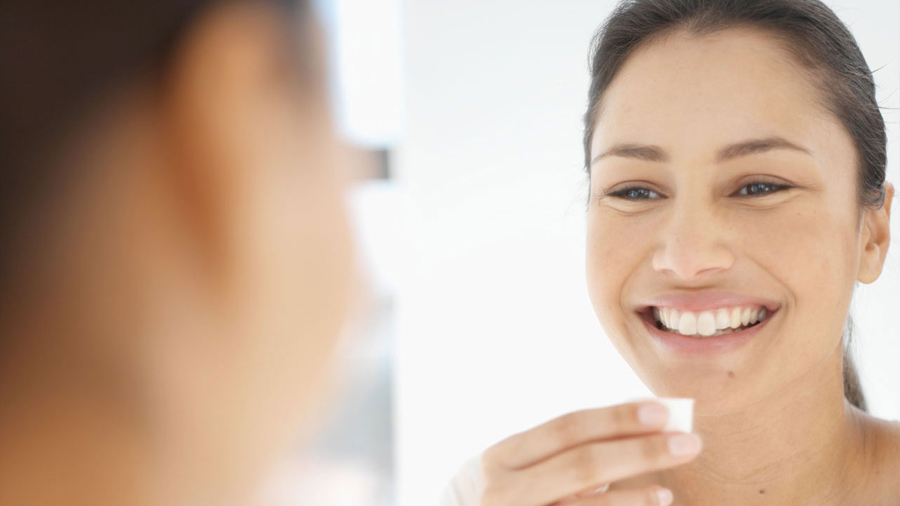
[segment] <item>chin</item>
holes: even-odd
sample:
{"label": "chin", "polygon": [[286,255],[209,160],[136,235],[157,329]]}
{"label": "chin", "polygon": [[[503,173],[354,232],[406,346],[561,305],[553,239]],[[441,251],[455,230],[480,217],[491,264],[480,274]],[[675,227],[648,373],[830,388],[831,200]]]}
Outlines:
{"label": "chin", "polygon": [[738,411],[761,401],[766,397],[761,388],[760,375],[764,375],[763,371],[751,373],[741,369],[739,363],[723,360],[705,361],[699,364],[689,360],[674,361],[668,356],[651,355],[646,351],[637,355],[633,352],[623,355],[644,384],[658,397],[690,398],[695,399],[695,412],[709,415],[722,414]]}

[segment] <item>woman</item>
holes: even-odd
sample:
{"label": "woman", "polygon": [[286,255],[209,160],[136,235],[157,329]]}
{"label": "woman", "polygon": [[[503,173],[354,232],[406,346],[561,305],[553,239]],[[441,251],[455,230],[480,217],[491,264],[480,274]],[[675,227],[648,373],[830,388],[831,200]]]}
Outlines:
{"label": "woman", "polygon": [[2,146],[0,268],[0,505],[115,505],[246,504],[267,464],[308,427],[351,294],[351,251],[338,168],[341,155],[329,124],[318,30],[303,2],[247,1],[6,1],[0,7]]}
{"label": "woman", "polygon": [[652,391],[662,397],[691,397],[696,400],[694,434],[660,432],[669,414],[662,405],[649,401],[571,413],[499,442],[465,467],[445,490],[444,505],[539,506],[565,503],[591,505],[895,505],[900,504],[900,426],[867,415],[851,361],[843,356],[843,333],[855,284],[878,279],[890,241],[889,218],[894,189],[885,179],[885,131],[870,70],[847,28],[818,0],[638,0],[622,3],[595,38],[584,144],[591,192],[588,210],[587,279],[595,312],[617,349]]}

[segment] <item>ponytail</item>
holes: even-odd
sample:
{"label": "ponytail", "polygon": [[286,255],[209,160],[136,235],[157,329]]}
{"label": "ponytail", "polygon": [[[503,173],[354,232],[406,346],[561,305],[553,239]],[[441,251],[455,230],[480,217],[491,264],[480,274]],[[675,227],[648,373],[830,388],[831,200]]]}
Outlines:
{"label": "ponytail", "polygon": [[865,413],[867,409],[865,397],[860,382],[858,373],[853,358],[851,346],[853,326],[852,317],[848,317],[846,333],[843,342],[843,357],[842,361],[843,387],[844,395],[847,401]]}

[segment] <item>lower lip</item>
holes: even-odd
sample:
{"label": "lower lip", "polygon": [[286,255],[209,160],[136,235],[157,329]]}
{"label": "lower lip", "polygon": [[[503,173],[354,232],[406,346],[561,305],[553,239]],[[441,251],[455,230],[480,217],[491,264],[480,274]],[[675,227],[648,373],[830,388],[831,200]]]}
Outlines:
{"label": "lower lip", "polygon": [[743,331],[712,337],[690,337],[679,334],[662,331],[643,318],[641,320],[647,328],[649,332],[661,346],[670,351],[677,353],[707,355],[723,353],[740,348],[763,330],[776,315],[777,310],[762,322]]}

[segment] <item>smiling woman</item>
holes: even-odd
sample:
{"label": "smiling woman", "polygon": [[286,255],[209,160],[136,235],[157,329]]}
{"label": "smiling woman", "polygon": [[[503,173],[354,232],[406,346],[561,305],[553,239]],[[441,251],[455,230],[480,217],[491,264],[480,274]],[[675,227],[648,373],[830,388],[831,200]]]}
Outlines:
{"label": "smiling woman", "polygon": [[668,413],[651,401],[572,413],[501,441],[464,469],[446,491],[445,504],[538,506],[554,504],[738,504],[895,505],[900,491],[900,425],[867,415],[852,364],[843,354],[844,330],[856,283],[873,283],[881,274],[890,240],[889,221],[894,188],[885,178],[886,136],[871,73],[852,35],[831,10],[817,0],[634,0],[621,3],[594,40],[584,148],[591,189],[587,221],[587,284],[596,315],[617,350],[655,395],[696,399],[695,434],[661,432]]}

